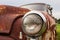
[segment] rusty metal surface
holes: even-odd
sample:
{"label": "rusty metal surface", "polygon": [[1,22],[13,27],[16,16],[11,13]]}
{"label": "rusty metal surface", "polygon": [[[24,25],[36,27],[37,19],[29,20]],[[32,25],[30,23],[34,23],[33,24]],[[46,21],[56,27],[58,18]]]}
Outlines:
{"label": "rusty metal surface", "polygon": [[[4,5],[0,5],[0,33],[5,33],[10,34],[8,35],[3,35],[3,36],[0,34],[0,40],[6,40],[4,39],[9,40],[15,40],[13,39],[20,40],[27,40],[26,37],[26,36],[23,31],[22,31],[21,24],[22,26],[21,21],[23,20],[21,20],[24,14],[28,12],[29,11],[31,10],[23,8],[22,8],[10,6]],[[50,17],[47,13],[46,15],[44,14],[48,21],[46,21],[50,23],[50,25],[47,23],[48,24],[47,27],[46,31],[45,32],[42,36],[43,38],[41,39],[46,40],[47,40],[47,38],[52,40],[52,38],[54,40],[55,37],[55,32],[54,34],[55,30],[54,27],[55,29],[55,24],[53,23],[55,23],[52,17]],[[19,38],[20,34],[19,36],[20,32],[22,32],[23,33],[23,35],[22,39]],[[51,32],[50,36],[47,37],[46,35],[50,33],[48,32]],[[51,35],[52,33],[52,37],[50,37]],[[43,13],[45,13],[44,11]],[[51,21],[51,19],[52,19],[52,20]],[[12,28],[12,29],[11,30],[11,28]],[[53,28],[53,29],[52,30],[52,28]],[[6,36],[7,36],[7,37],[6,38]],[[53,38],[53,37],[54,37],[54,38]]]}
{"label": "rusty metal surface", "polygon": [[[6,40],[13,40],[13,39],[16,39],[16,40],[21,40],[21,39],[19,39],[19,32],[23,30],[21,29],[21,19],[24,14],[29,11],[28,9],[20,8],[19,7],[7,6],[7,5],[0,5],[0,40],[5,40],[6,39]],[[25,34],[23,33],[23,39],[22,40],[26,40],[26,37]],[[6,34],[10,34],[8,36],[7,35],[5,35],[5,32]],[[18,20],[18,16],[20,19]],[[13,24],[13,22],[15,23]],[[17,17],[17,20],[16,20]],[[13,39],[10,39],[13,38]],[[10,38],[10,37],[12,37]],[[14,21],[15,20],[15,21]],[[3,33],[3,34],[2,34]],[[2,36],[3,35],[3,36]],[[7,37],[6,36],[7,36]]]}
{"label": "rusty metal surface", "polygon": [[44,32],[42,36],[42,40],[56,40],[56,25],[55,20],[51,17],[53,16],[51,16],[46,12],[42,12],[46,18],[47,22],[46,21],[47,28],[45,32]]}
{"label": "rusty metal surface", "polygon": [[[17,19],[16,19],[13,25],[13,27],[11,31],[11,35],[9,35],[15,38],[15,39],[22,40],[26,40],[26,36],[23,31],[21,27],[22,27],[22,22],[21,24],[22,20],[21,17]],[[20,34],[21,31],[22,33],[22,39],[19,38]]]}
{"label": "rusty metal surface", "polygon": [[9,33],[11,28],[11,26],[14,20],[19,14],[3,14],[5,15],[0,15],[0,33]]}
{"label": "rusty metal surface", "polygon": [[[52,16],[49,15],[49,13],[46,10],[45,11],[42,11],[39,9],[41,7],[39,6],[40,4],[39,3],[36,4],[37,3],[27,4],[27,5],[22,5],[21,8],[26,8],[31,10],[38,10],[42,12],[46,19],[48,21],[46,23],[47,28],[46,29],[41,38],[42,40],[56,40],[56,24],[54,18],[52,18]],[[44,7],[46,7],[48,9],[50,5],[41,4],[41,5],[45,5]],[[38,5],[38,6],[34,6],[34,5]],[[44,8],[42,7],[42,8]],[[40,37],[39,37],[40,38]],[[39,40],[40,40],[40,39]]]}
{"label": "rusty metal surface", "polygon": [[14,40],[14,39],[7,36],[0,36],[0,40]]}
{"label": "rusty metal surface", "polygon": [[28,9],[16,7],[12,6],[4,5],[0,5],[0,15],[3,14],[23,14],[29,11]]}

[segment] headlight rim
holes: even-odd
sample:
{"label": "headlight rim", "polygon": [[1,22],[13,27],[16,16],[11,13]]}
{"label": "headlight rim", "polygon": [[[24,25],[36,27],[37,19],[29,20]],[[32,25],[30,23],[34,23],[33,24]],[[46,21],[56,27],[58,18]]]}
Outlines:
{"label": "headlight rim", "polygon": [[[42,13],[38,11],[34,12],[32,10],[32,12],[28,12],[22,19],[22,20],[28,15],[31,13],[32,15],[32,13],[35,14],[36,14],[39,16],[40,16],[42,20],[43,20],[44,24],[42,23],[44,25],[46,23],[46,18],[45,21],[42,17],[42,16],[39,15],[41,14],[37,14],[39,13]],[[32,36],[36,36],[37,38],[37,34],[38,36],[41,34],[38,34],[39,33],[41,32],[39,30],[39,32],[35,34],[33,35],[26,34],[24,31],[24,33],[29,36],[32,37]],[[40,30],[43,30],[42,29],[43,26],[42,26]],[[37,12],[39,12],[37,13],[35,12]],[[45,26],[46,26],[47,25],[45,25]],[[24,30],[24,29],[23,28],[23,30]]]}

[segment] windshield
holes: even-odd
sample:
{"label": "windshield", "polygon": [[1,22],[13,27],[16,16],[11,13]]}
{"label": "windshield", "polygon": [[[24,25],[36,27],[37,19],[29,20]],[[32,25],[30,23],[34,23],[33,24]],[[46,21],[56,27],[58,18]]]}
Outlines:
{"label": "windshield", "polygon": [[27,8],[31,10],[35,10],[44,11],[46,10],[46,5],[41,4],[37,5],[39,4],[31,4],[27,5],[23,5],[22,8]]}

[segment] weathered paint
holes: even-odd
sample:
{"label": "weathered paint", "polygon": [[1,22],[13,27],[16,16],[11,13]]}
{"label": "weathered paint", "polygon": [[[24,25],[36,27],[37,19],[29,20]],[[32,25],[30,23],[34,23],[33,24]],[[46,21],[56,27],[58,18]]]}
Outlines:
{"label": "weathered paint", "polygon": [[[30,10],[26,8],[22,8],[10,6],[4,5],[0,5],[0,40],[23,40],[27,40],[27,36],[26,35],[23,31],[21,27],[22,27],[22,18],[24,14],[30,11]],[[39,40],[56,40],[56,39],[55,36],[56,38],[56,34],[55,30],[56,32],[55,27],[55,23],[54,19],[45,12],[42,12],[45,16],[47,20],[47,28],[43,35],[39,37]],[[20,37],[20,32],[22,32],[22,39]],[[45,15],[45,13],[46,13],[46,14]],[[28,40],[29,40],[29,39],[28,38]]]}
{"label": "weathered paint", "polygon": [[[21,25],[22,18],[25,13],[26,12],[30,11],[27,9],[16,7],[4,5],[0,5],[0,40],[27,40],[26,36],[22,30],[21,27],[22,23]],[[20,38],[19,38],[22,34],[22,39]],[[22,33],[20,36],[20,31]]]}

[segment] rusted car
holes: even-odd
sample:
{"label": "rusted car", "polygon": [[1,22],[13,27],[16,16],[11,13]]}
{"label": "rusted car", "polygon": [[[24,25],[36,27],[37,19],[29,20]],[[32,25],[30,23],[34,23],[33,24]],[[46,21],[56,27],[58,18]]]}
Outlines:
{"label": "rusted car", "polygon": [[0,40],[56,40],[56,24],[54,18],[52,16],[52,7],[51,9],[50,5],[43,3],[33,3],[31,4],[23,5],[19,7],[16,7],[4,5],[0,5]]}

